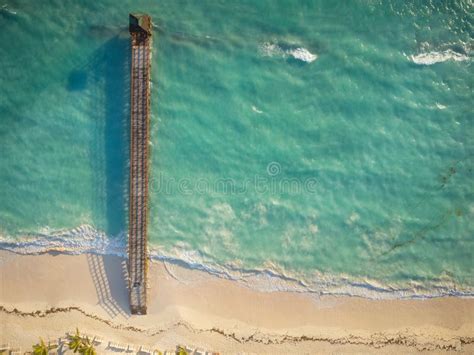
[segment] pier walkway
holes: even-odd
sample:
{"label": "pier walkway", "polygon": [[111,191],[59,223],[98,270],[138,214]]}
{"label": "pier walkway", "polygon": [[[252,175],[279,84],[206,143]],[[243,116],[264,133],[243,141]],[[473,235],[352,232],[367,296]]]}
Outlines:
{"label": "pier walkway", "polygon": [[130,294],[130,308],[132,314],[146,314],[147,288],[147,262],[148,258],[147,243],[148,191],[148,150],[150,119],[150,72],[151,42],[151,18],[147,15],[134,15],[130,14],[131,51],[131,103],[130,146],[130,189],[128,255],[129,288]]}

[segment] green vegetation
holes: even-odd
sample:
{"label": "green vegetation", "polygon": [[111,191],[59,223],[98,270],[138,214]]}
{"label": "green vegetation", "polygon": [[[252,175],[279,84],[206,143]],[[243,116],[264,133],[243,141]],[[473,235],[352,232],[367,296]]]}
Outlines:
{"label": "green vegetation", "polygon": [[[68,335],[68,346],[74,353],[78,353],[82,355],[97,355],[97,351],[94,347],[94,342],[96,338],[91,339],[87,336],[81,335],[77,327],[74,335]],[[48,355],[50,351],[58,347],[58,345],[51,345],[50,343],[46,344],[41,337],[39,343],[33,345],[33,352],[27,352],[28,354],[37,355]],[[188,355],[188,351],[186,350],[184,346],[178,346],[176,354],[179,355]],[[163,354],[159,349],[155,349],[153,354],[159,355]],[[9,350],[0,350],[0,355],[5,353],[9,353]]]}
{"label": "green vegetation", "polygon": [[72,336],[69,337],[69,345],[68,343],[69,349],[71,349],[75,353],[79,352],[80,354],[87,355],[96,355],[97,353],[93,345],[94,340],[90,340],[88,337],[82,338],[78,329],[77,327],[76,329],[76,333]]}
{"label": "green vegetation", "polygon": [[48,355],[49,351],[57,347],[56,345],[46,345],[42,338],[40,338],[40,342],[37,344],[33,345],[33,354],[36,355]]}
{"label": "green vegetation", "polygon": [[83,342],[83,344],[79,351],[81,354],[88,355],[96,355],[97,353],[93,345],[93,342],[94,340],[91,341],[87,336]]}
{"label": "green vegetation", "polygon": [[69,344],[69,349],[73,350],[74,353],[79,352],[81,348],[82,344],[82,339],[79,331],[77,327],[75,335],[71,336],[69,336],[70,340]]}

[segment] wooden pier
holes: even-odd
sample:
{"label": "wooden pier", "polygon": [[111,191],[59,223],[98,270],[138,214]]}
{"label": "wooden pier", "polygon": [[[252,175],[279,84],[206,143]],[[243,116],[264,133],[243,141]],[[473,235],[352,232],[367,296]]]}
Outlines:
{"label": "wooden pier", "polygon": [[128,255],[129,288],[130,294],[130,308],[132,314],[146,314],[147,308],[147,263],[148,259],[147,242],[148,194],[148,166],[150,115],[150,72],[152,40],[152,25],[150,16],[142,14],[130,14],[130,23],[129,28],[131,36],[131,73],[130,86],[131,95],[130,180]]}

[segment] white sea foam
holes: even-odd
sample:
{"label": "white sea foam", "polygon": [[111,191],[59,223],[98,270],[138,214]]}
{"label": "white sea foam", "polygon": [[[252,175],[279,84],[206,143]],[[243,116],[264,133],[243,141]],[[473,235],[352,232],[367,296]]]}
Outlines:
{"label": "white sea foam", "polygon": [[288,52],[293,58],[306,62],[310,63],[316,60],[318,57],[317,55],[310,52],[305,48],[300,47],[293,50],[289,50]]}
{"label": "white sea foam", "polygon": [[[260,268],[244,268],[239,260],[222,265],[204,256],[198,251],[189,249],[189,245],[182,243],[167,251],[151,246],[150,251],[150,259],[164,262],[168,270],[172,273],[182,267],[199,270],[218,277],[236,281],[250,288],[266,292],[285,291],[306,293],[318,297],[324,295],[343,295],[379,299],[431,298],[445,296],[474,297],[474,288],[455,285],[450,279],[421,284],[410,282],[403,285],[383,284],[378,281],[346,275],[330,275],[314,271],[311,275],[288,272],[281,267],[272,263],[267,262]],[[28,235],[19,239],[6,236],[0,236],[0,249],[8,250],[20,254],[38,254],[52,251],[73,254],[93,253],[103,255],[109,255],[126,256],[126,244],[124,235],[109,238],[103,233],[88,225],[84,225],[68,230],[52,230],[46,227],[37,233]]]}
{"label": "white sea foam", "polygon": [[307,49],[303,47],[290,48],[286,49],[283,48],[279,45],[275,43],[269,42],[264,42],[260,47],[260,51],[263,56],[273,57],[278,56],[284,58],[292,57],[293,58],[305,62],[310,63],[316,60],[318,57],[317,55],[312,53]]}
{"label": "white sea foam", "polygon": [[10,9],[9,8],[7,4],[5,4],[0,7],[0,11],[2,11],[12,15],[17,15],[17,12]]}
{"label": "white sea foam", "polygon": [[15,252],[21,254],[36,254],[54,251],[64,252],[70,254],[94,253],[101,254],[109,254],[123,256],[126,251],[125,239],[123,235],[112,238],[107,237],[105,233],[98,231],[89,225],[82,225],[76,228],[60,230],[54,230],[46,227],[33,234],[28,234],[23,237],[18,239],[0,235],[0,248]]}
{"label": "white sea foam", "polygon": [[422,65],[431,65],[451,60],[459,62],[461,61],[465,61],[469,60],[469,56],[454,51],[450,49],[443,51],[435,51],[413,55],[409,56],[410,60],[417,64]]}
{"label": "white sea foam", "polygon": [[271,57],[277,56],[281,56],[284,57],[285,53],[282,48],[277,45],[277,44],[269,42],[264,42],[259,48],[261,55]]}
{"label": "white sea foam", "polygon": [[261,114],[264,112],[260,110],[255,106],[252,106],[252,110],[257,113],[260,114]]}

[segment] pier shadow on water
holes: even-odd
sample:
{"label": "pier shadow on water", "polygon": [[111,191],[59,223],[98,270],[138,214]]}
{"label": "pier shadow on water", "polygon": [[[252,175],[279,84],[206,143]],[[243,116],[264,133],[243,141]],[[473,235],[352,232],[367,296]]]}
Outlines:
{"label": "pier shadow on water", "polygon": [[[129,113],[130,51],[128,36],[116,36],[106,42],[94,52],[85,65],[70,71],[66,87],[70,91],[81,91],[80,96],[87,100],[90,135],[90,145],[89,154],[93,175],[91,184],[94,184],[91,209],[91,220],[96,229],[107,234],[108,240],[117,245],[123,245],[124,253],[126,244],[129,182],[129,134],[130,130]],[[110,316],[129,314],[128,302],[122,303],[124,297],[129,298],[125,280],[120,266],[115,270],[106,257],[90,255],[88,259],[100,303]],[[119,286],[117,283],[116,274],[121,276],[123,280]]]}
{"label": "pier shadow on water", "polygon": [[128,163],[129,157],[129,135],[130,129],[129,116],[130,112],[129,107],[130,57],[129,38],[114,37],[98,49],[93,59],[90,73],[95,84],[94,90],[97,94],[92,97],[93,103],[92,114],[98,115],[92,118],[94,128],[93,139],[91,147],[93,170],[95,172],[96,194],[93,198],[96,203],[94,214],[95,224],[109,236],[114,238],[121,237],[126,232],[127,222],[129,179]]}

